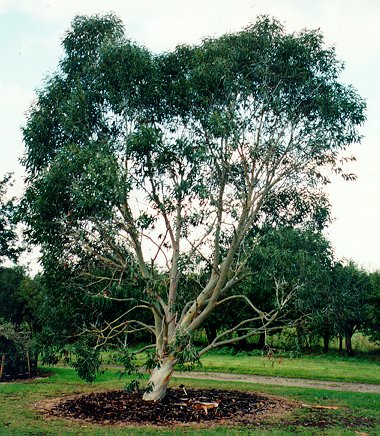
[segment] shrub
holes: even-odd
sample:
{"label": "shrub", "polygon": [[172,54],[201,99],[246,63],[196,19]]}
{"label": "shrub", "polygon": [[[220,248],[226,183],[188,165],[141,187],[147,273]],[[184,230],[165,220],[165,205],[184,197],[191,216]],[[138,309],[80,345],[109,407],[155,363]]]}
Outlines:
{"label": "shrub", "polygon": [[18,328],[12,323],[0,320],[0,381],[21,378],[26,378],[34,376],[37,374],[37,356],[33,349],[30,333],[26,326]]}

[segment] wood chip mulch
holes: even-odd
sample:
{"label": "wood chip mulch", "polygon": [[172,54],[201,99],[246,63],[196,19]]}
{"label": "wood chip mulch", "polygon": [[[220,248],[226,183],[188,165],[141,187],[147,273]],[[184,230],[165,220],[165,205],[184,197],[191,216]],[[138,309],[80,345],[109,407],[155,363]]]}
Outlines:
{"label": "wood chip mulch", "polygon": [[275,410],[279,406],[278,400],[247,392],[220,390],[170,388],[167,392],[165,398],[156,402],[147,402],[142,399],[142,392],[130,393],[123,391],[112,391],[88,394],[61,401],[50,410],[52,415],[89,421],[100,424],[113,424],[122,423],[146,425],[174,425],[187,423],[214,422],[223,422],[244,420],[248,418],[254,420]]}

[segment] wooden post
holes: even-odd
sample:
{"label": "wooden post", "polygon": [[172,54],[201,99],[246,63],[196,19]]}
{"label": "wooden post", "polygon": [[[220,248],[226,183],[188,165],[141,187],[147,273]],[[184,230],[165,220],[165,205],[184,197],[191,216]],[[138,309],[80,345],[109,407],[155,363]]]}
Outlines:
{"label": "wooden post", "polygon": [[29,351],[27,348],[26,353],[27,364],[28,370],[29,378],[31,378],[31,369],[30,362]]}
{"label": "wooden post", "polygon": [[2,380],[4,372],[5,362],[5,353],[3,353],[1,358],[0,371],[0,381]]}

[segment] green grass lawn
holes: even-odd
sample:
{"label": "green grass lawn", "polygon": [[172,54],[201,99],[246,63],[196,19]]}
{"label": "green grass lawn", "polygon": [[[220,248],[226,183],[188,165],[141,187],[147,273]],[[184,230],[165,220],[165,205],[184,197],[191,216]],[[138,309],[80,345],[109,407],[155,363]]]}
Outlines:
{"label": "green grass lawn", "polygon": [[[116,370],[104,372],[94,384],[88,384],[78,379],[74,371],[70,368],[53,368],[55,375],[51,377],[27,382],[0,383],[0,435],[38,434],[51,435],[89,434],[96,435],[138,434],[199,434],[199,430],[188,428],[171,429],[166,428],[132,427],[125,428],[76,423],[57,418],[46,418],[34,409],[35,403],[41,400],[97,390],[119,389],[124,386],[126,380],[121,380],[117,377]],[[380,434],[380,395],[329,391],[316,389],[277,387],[238,382],[219,382],[203,380],[185,380],[174,378],[171,385],[177,385],[183,383],[187,386],[229,389],[247,390],[273,394],[298,400],[308,404],[336,405],[341,408],[337,411],[323,411],[324,416],[332,421],[332,425],[323,430],[324,434],[354,434],[354,431],[364,431],[371,434]],[[302,426],[303,421],[312,419],[314,413],[307,409],[298,409],[284,421],[268,421],[264,426],[260,427],[260,434],[280,434],[289,435],[298,432],[305,434],[318,434],[319,430],[313,427],[307,428]],[[251,434],[257,434],[257,428],[249,429],[245,427],[227,428],[219,427],[211,429],[202,429],[202,434]],[[365,418],[377,420],[377,424],[372,423],[371,429],[360,421]],[[339,423],[348,419],[355,424],[349,429]]]}
{"label": "green grass lawn", "polygon": [[201,359],[202,363],[202,370],[206,371],[236,373],[271,376],[289,377],[322,380],[355,382],[366,383],[380,384],[380,362],[375,360],[366,359],[362,357],[343,357],[334,355],[318,356],[303,356],[299,358],[293,358],[283,357],[272,359],[266,357],[256,356],[250,356],[245,353],[234,355],[227,354],[219,351],[207,354]]}
{"label": "green grass lawn", "polygon": [[[268,376],[299,378],[332,381],[339,381],[374,384],[380,384],[380,354],[362,353],[355,357],[349,357],[335,353],[323,355],[309,354],[303,354],[299,357],[286,357],[282,356],[269,359],[266,355],[253,355],[247,352],[235,353],[230,349],[225,348],[207,353],[201,359],[202,366],[195,368],[200,371],[219,372]],[[116,363],[112,357],[112,353],[105,352],[103,358],[104,363]],[[146,354],[137,355],[137,361],[142,364],[146,359]]]}

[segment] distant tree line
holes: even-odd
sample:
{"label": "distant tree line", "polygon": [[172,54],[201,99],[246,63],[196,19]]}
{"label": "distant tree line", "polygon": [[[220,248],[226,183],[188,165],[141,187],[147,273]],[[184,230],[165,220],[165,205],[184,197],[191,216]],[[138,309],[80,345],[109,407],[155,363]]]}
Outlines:
{"label": "distant tree line", "polygon": [[[85,257],[70,265],[58,262],[52,263],[43,273],[31,278],[25,268],[16,265],[11,267],[0,266],[0,379],[10,372],[35,374],[37,353],[48,362],[53,362],[59,357],[75,354],[77,360],[86,351],[88,359],[82,359],[81,373],[89,379],[94,369],[90,365],[100,365],[100,352],[93,347],[100,342],[119,348],[153,341],[153,336],[141,330],[114,337],[85,335],[95,326],[112,324],[133,308],[146,285],[138,270],[131,267],[118,282],[110,280],[112,272],[99,262]],[[351,262],[338,261],[334,257],[332,247],[320,231],[323,226],[314,219],[302,227],[297,223],[291,227],[273,223],[260,230],[259,242],[252,245],[248,268],[251,272],[229,295],[244,295],[250,300],[254,294],[257,305],[268,313],[275,307],[279,292],[288,293],[295,290],[294,297],[271,331],[275,332],[291,326],[300,348],[306,349],[322,339],[324,352],[328,351],[330,342],[334,337],[339,339],[339,350],[353,356],[352,335],[359,331],[367,335],[374,341],[380,341],[380,271],[368,272]],[[1,183],[1,258],[16,261],[20,250],[15,227],[13,200],[5,200],[6,189],[11,180],[7,176]],[[228,311],[216,310],[203,326],[209,344],[239,321],[247,319],[249,310],[231,298]],[[203,285],[208,272],[199,269],[181,278],[184,290],[195,295]],[[255,340],[236,342],[237,349],[265,348],[269,333],[263,331]],[[156,271],[156,277],[164,289],[168,278],[164,272]],[[178,303],[181,310],[186,301],[179,294]],[[148,323],[148,317],[140,316],[138,322]],[[21,353],[22,363],[15,357]],[[103,277],[94,282],[94,277]]]}
{"label": "distant tree line", "polygon": [[19,242],[16,230],[15,199],[8,196],[7,192],[12,183],[12,175],[6,175],[0,182],[0,381],[17,377],[31,377],[37,373],[37,349],[34,345],[32,338],[36,325],[36,305],[39,301],[34,298],[37,287],[38,279],[31,279],[27,274],[25,269],[19,266],[9,267],[2,266],[5,260],[16,262],[21,251],[21,246]]}
{"label": "distant tree line", "polygon": [[[324,352],[329,351],[329,343],[334,337],[339,339],[339,350],[353,356],[352,335],[359,331],[367,335],[374,341],[380,341],[380,272],[367,272],[352,262],[336,261],[329,243],[320,232],[290,228],[270,228],[262,236],[261,241],[252,252],[250,267],[252,275],[237,285],[239,289],[233,292],[250,297],[250,293],[255,293],[258,304],[268,312],[276,305],[276,292],[287,292],[286,288],[297,289],[294,298],[271,332],[280,332],[285,327],[291,327],[301,349],[306,349],[322,339]],[[105,281],[94,284],[90,273],[83,274],[81,264],[75,269],[57,264],[55,269],[31,278],[23,267],[0,267],[0,318],[3,323],[12,323],[16,330],[25,329],[38,341],[40,354],[48,361],[52,362],[59,356],[83,352],[84,345],[92,346],[101,340],[117,348],[152,341],[153,337],[143,331],[112,338],[95,338],[83,333],[95,325],[106,325],[121,317],[133,307],[144,285],[138,273],[133,270],[111,289],[104,285],[109,272],[92,267],[97,276],[103,275]],[[229,311],[216,310],[203,327],[209,344],[238,321],[246,319],[245,309],[231,299]],[[266,333],[264,332],[255,339],[236,343],[237,349],[266,348]],[[202,273],[186,276],[186,289],[195,293],[202,284]],[[148,322],[144,317],[140,317],[139,322]],[[94,352],[98,359],[100,353]],[[168,279],[162,274],[163,281]]]}

